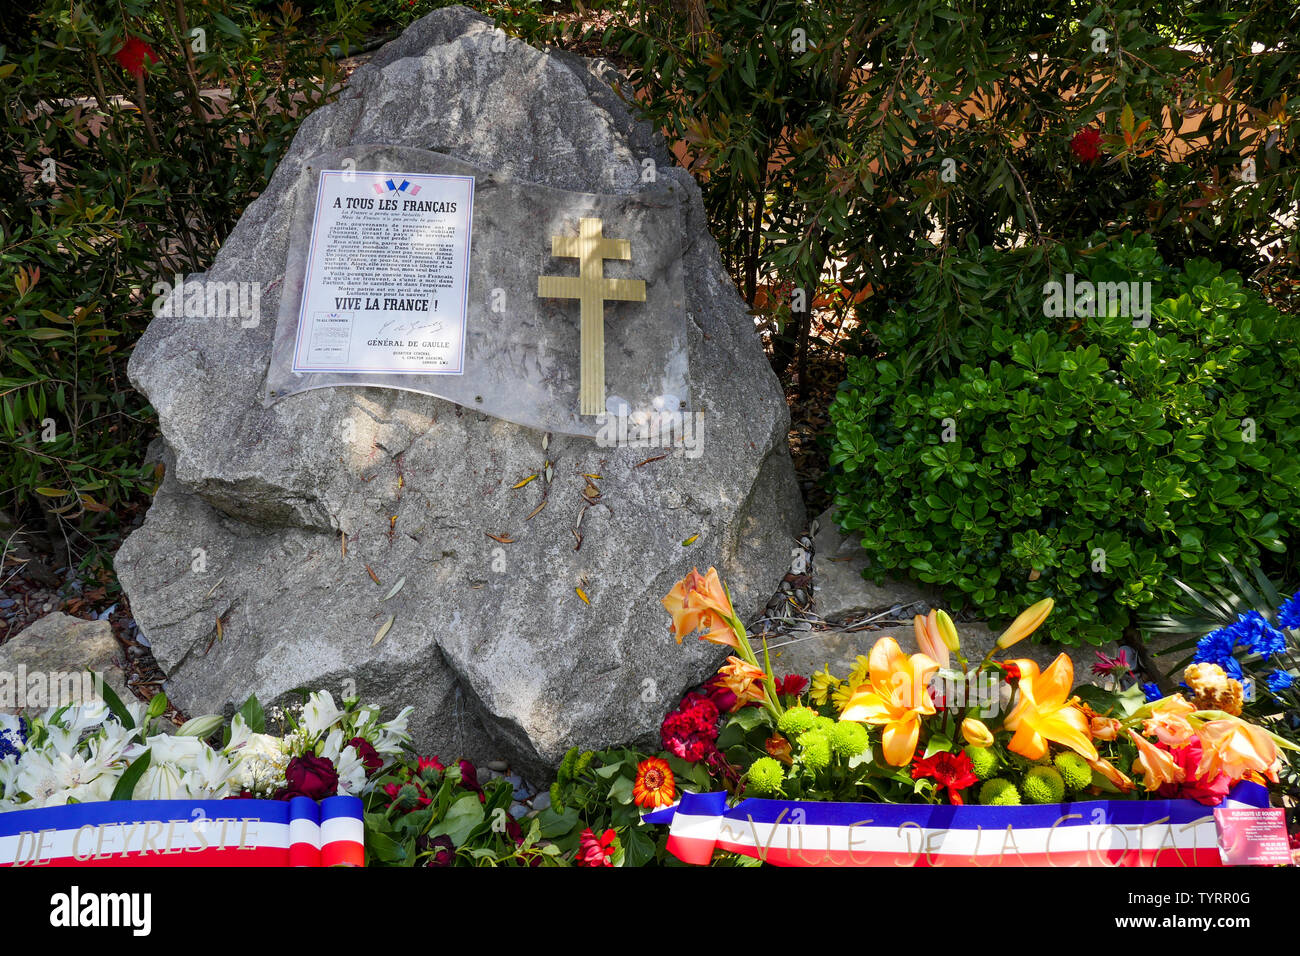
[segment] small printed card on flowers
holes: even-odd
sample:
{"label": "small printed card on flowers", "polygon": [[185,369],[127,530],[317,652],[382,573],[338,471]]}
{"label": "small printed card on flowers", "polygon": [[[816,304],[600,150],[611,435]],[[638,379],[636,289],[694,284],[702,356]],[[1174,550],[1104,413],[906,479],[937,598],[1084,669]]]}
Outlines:
{"label": "small printed card on flowers", "polygon": [[364,865],[363,804],[356,796],[333,796],[319,802],[302,796],[285,801],[252,799],[109,801],[62,805],[0,813],[0,867],[45,866],[306,866]]}
{"label": "small printed card on flowers", "polygon": [[1291,864],[1291,859],[1284,810],[1271,808],[1216,808],[1215,819],[1218,826],[1220,851],[1224,865],[1251,865],[1262,866]]}

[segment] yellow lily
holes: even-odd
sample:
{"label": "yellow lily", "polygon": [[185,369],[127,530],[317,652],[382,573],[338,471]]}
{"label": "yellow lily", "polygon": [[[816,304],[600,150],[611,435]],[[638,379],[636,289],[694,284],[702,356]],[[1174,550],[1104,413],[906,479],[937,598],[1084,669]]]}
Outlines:
{"label": "yellow lily", "polygon": [[920,717],[936,714],[936,710],[928,692],[928,680],[938,671],[939,664],[927,655],[919,653],[907,657],[893,637],[884,637],[877,641],[869,655],[869,683],[857,687],[847,702],[840,719],[883,725],[882,746],[886,761],[893,766],[905,766],[911,761],[919,741]]}
{"label": "yellow lily", "polygon": [[996,641],[996,648],[1004,650],[1030,635],[1043,623],[1053,610],[1054,602],[1052,598],[1045,598],[1029,607],[1018,616]]}
{"label": "yellow lily", "polygon": [[1004,723],[1004,728],[1014,732],[1009,749],[1032,760],[1042,759],[1048,752],[1049,742],[1055,742],[1070,748],[1089,760],[1097,760],[1098,754],[1090,738],[1088,717],[1068,700],[1073,681],[1073,665],[1067,654],[1061,654],[1041,674],[1036,663],[1028,659],[1011,662],[1019,667],[1021,675],[1018,686],[1018,703]]}

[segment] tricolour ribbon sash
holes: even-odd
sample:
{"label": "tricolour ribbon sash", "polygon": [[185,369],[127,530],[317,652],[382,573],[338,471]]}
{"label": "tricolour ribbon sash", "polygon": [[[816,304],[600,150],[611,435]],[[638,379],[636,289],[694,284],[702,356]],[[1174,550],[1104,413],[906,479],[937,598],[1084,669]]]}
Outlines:
{"label": "tricolour ribbon sash", "polygon": [[[1190,800],[1107,800],[1015,807],[809,802],[749,798],[728,809],[725,792],[684,795],[676,805],[643,816],[649,823],[672,824],[666,848],[684,862],[708,865],[715,850],[729,851],[784,866],[1222,866],[1214,809]],[[1256,783],[1238,783],[1222,807],[1267,807],[1267,790]]]}
{"label": "tricolour ribbon sash", "polygon": [[95,802],[0,813],[0,866],[323,866],[364,864],[363,803],[355,796],[334,796],[319,802],[300,796],[288,801],[262,800],[176,800]]}

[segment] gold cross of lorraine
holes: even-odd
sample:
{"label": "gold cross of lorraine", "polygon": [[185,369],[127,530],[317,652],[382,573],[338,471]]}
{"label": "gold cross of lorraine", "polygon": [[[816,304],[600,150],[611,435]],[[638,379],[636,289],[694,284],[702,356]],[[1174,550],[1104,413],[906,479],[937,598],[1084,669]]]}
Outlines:
{"label": "gold cross of lorraine", "polygon": [[603,306],[604,300],[645,302],[645,283],[641,280],[607,278],[603,276],[603,259],[631,260],[630,240],[603,238],[603,222],[597,218],[580,218],[578,237],[552,236],[552,257],[576,257],[579,261],[579,275],[575,277],[544,275],[538,276],[538,296],[550,298],[572,298],[580,300],[580,414],[599,415],[605,413],[605,388]]}

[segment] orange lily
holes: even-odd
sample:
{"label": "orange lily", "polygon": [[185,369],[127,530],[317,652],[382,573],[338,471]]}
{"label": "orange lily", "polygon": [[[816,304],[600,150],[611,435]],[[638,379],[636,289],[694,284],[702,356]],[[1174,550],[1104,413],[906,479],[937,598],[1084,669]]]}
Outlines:
{"label": "orange lily", "polygon": [[1185,717],[1195,712],[1196,708],[1184,698],[1182,694],[1174,694],[1167,697],[1162,698],[1151,705],[1152,713],[1166,714],[1181,717]]}
{"label": "orange lily", "polygon": [[1062,652],[1041,674],[1036,663],[1028,659],[1011,662],[1019,667],[1021,675],[1018,686],[1019,701],[1004,723],[1004,728],[1014,732],[1009,749],[1032,760],[1042,759],[1048,752],[1049,742],[1055,742],[1071,748],[1090,761],[1099,757],[1090,737],[1088,717],[1068,700],[1073,681],[1073,666],[1069,657]]}
{"label": "orange lily", "polygon": [[1174,760],[1170,752],[1160,749],[1130,728],[1127,732],[1138,748],[1138,756],[1134,762],[1132,770],[1143,773],[1145,789],[1152,792],[1165,783],[1173,784],[1182,783],[1185,777],[1184,771]]}
{"label": "orange lily", "polygon": [[914,627],[916,640],[919,651],[938,663],[939,667],[947,667],[950,659],[949,650],[940,632],[938,625],[937,610],[931,609],[928,616],[914,615]]}
{"label": "orange lily", "polygon": [[761,703],[766,701],[766,693],[762,683],[767,675],[763,670],[735,656],[729,656],[726,663],[717,671],[722,680],[723,685],[735,695],[736,701],[732,708],[734,713],[751,700]]}
{"label": "orange lily", "polygon": [[1262,728],[1233,717],[1208,721],[1197,730],[1203,749],[1202,758],[1197,770],[1197,780],[1213,780],[1219,772],[1226,773],[1231,780],[1240,780],[1247,772],[1254,771],[1275,782],[1278,778],[1274,767],[1277,757],[1276,746],[1271,737]]}
{"label": "orange lily", "polygon": [[1143,730],[1144,734],[1155,737],[1167,747],[1183,746],[1196,732],[1185,716],[1193,712],[1193,708],[1179,694],[1174,697],[1163,699],[1153,707],[1152,716],[1144,721]]}
{"label": "orange lily", "polygon": [[661,601],[672,617],[672,626],[677,643],[681,644],[684,637],[698,630],[703,630],[700,639],[738,649],[738,638],[730,621],[735,618],[735,612],[715,568],[710,567],[706,575],[702,575],[694,568]]}
{"label": "orange lily", "polygon": [[885,636],[876,642],[869,654],[869,682],[855,689],[842,711],[840,719],[883,725],[882,738],[883,751],[886,761],[893,766],[905,766],[911,761],[919,741],[920,717],[936,714],[936,710],[928,692],[928,682],[938,669],[938,663],[923,653],[906,656],[894,638]]}
{"label": "orange lily", "polygon": [[788,739],[778,734],[766,739],[765,748],[768,755],[773,758],[788,766],[793,765],[792,748]]}
{"label": "orange lily", "polygon": [[1133,788],[1133,781],[1106,759],[1099,757],[1095,760],[1087,760],[1089,766],[1114,784],[1123,792],[1127,792]]}

